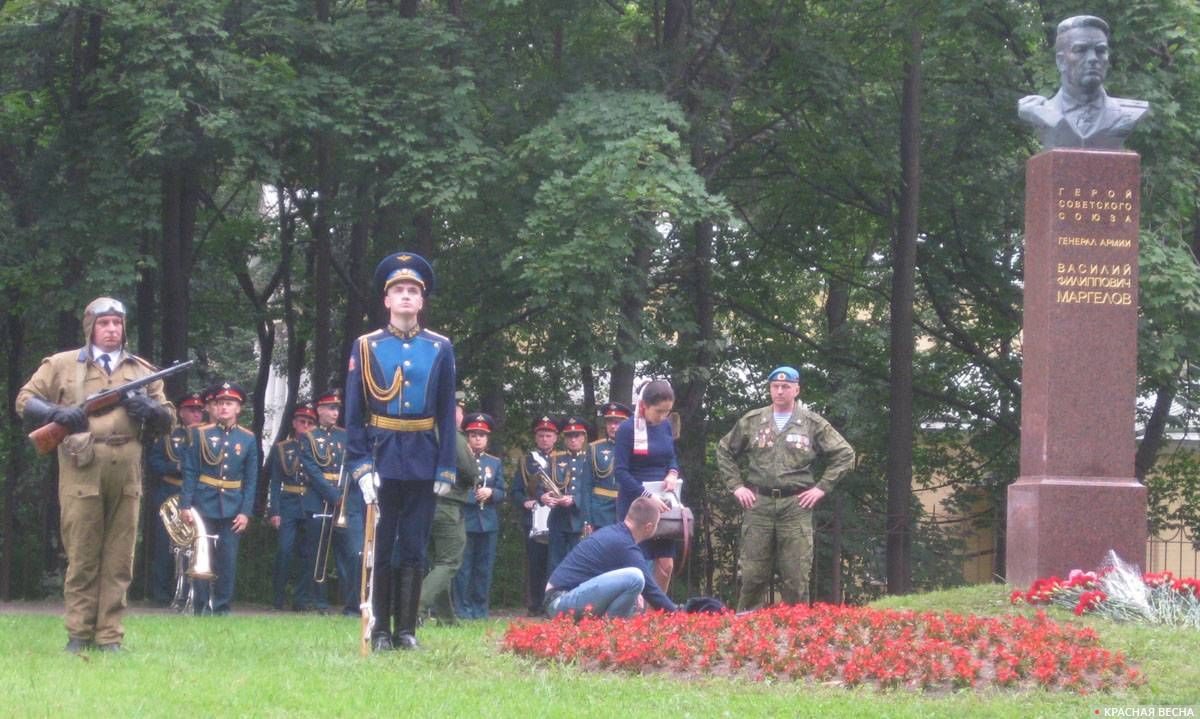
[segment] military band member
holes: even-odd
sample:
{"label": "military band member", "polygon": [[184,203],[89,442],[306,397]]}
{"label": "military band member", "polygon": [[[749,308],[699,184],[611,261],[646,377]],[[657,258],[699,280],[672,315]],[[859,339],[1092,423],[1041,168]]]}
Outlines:
{"label": "military band member", "polygon": [[513,484],[511,500],[520,513],[526,548],[526,597],[527,613],[532,617],[543,613],[542,602],[547,575],[548,549],[548,535],[532,536],[533,514],[537,508],[543,506],[539,500],[546,488],[541,476],[552,472],[551,457],[558,439],[559,427],[557,421],[548,415],[543,415],[534,421],[533,430],[535,449],[523,455],[519,466],[520,476]]}
{"label": "military band member", "polygon": [[549,533],[547,573],[551,574],[561,561],[579,541],[583,528],[583,518],[577,498],[577,484],[582,477],[584,484],[589,484],[591,467],[586,449],[589,429],[587,423],[579,416],[568,416],[564,421],[562,429],[565,449],[553,455],[554,478],[560,492],[544,492],[540,499],[543,504],[552,507],[548,523]]}
{"label": "military band member", "polygon": [[237,552],[241,536],[248,526],[253,509],[258,470],[258,440],[252,432],[236,423],[246,396],[240,385],[227,381],[218,386],[211,397],[212,422],[189,429],[189,446],[183,457],[183,485],[180,497],[181,516],[190,523],[195,512],[203,519],[206,530],[216,538],[213,554],[214,581],[200,580],[194,582],[194,603],[198,614],[210,611],[215,615],[229,615],[235,587]]}
{"label": "military band member", "polygon": [[373,573],[373,597],[376,628],[371,639],[374,651],[417,648],[415,633],[419,600],[435,502],[434,481],[453,483],[456,479],[455,365],[453,346],[448,338],[421,327],[418,316],[434,287],[433,269],[423,257],[402,251],[385,257],[376,268],[373,287],[389,312],[388,326],[357,339],[350,354],[346,388],[347,470],[360,485],[365,503],[378,502],[377,548]]}
{"label": "military band member", "polygon": [[84,347],[47,356],[17,395],[15,410],[26,420],[40,427],[53,421],[73,432],[58,446],[60,520],[62,544],[68,558],[64,583],[65,623],[69,638],[65,650],[74,654],[94,646],[105,651],[120,650],[124,632],[122,622],[133,565],[142,482],[143,430],[166,433],[175,419],[158,380],[110,411],[90,416],[79,406],[87,396],[153,374],[155,367],[124,350],[126,309],[121,301],[101,296],[86,306],[82,321]]}
{"label": "military band member", "polygon": [[498,505],[506,498],[506,487],[501,459],[486,452],[490,436],[495,427],[494,420],[487,413],[477,412],[468,415],[463,424],[468,444],[477,467],[478,475],[471,502],[465,505],[463,511],[466,540],[462,564],[454,583],[455,610],[460,617],[472,619],[486,618],[489,612],[490,594],[499,528]]}
{"label": "military band member", "polygon": [[[771,405],[746,413],[718,443],[716,454],[720,475],[743,508],[743,514],[739,562],[742,584],[737,607],[739,611],[758,608],[764,604],[767,586],[774,572],[780,576],[784,604],[808,603],[808,583],[813,561],[813,508],[853,464],[855,455],[849,443],[823,418],[798,400],[802,386],[798,370],[782,365],[767,375]],[[825,469],[819,481],[814,478],[811,465],[818,457],[825,459]],[[738,462],[744,457],[748,468],[744,476]]]}
{"label": "military band member", "polygon": [[[454,484],[435,482],[436,505],[432,526],[429,553],[431,567],[423,586],[420,599],[420,613],[428,612],[442,624],[454,626],[457,622],[452,596],[453,581],[461,565],[466,539],[463,511],[464,506],[471,502],[478,469],[463,432],[459,429],[456,439],[456,460],[457,478]],[[463,413],[460,405],[456,411],[456,419],[461,427]]]}
{"label": "military band member", "polygon": [[614,456],[616,431],[622,422],[632,416],[632,410],[624,404],[609,401],[600,410],[605,429],[605,437],[591,443],[588,448],[588,455],[591,472],[578,481],[577,495],[584,523],[582,536],[588,536],[592,531],[617,522],[617,499],[619,489],[614,472]]}
{"label": "military band member", "polygon": [[[360,487],[342,470],[347,438],[346,430],[338,424],[342,407],[342,394],[340,389],[331,389],[317,399],[318,426],[309,432],[300,442],[302,468],[307,477],[309,485],[315,488],[323,501],[332,509],[334,525],[332,537],[332,547],[338,579],[339,597],[344,615],[360,616],[359,601],[365,506]],[[338,527],[336,520],[339,514],[345,517],[346,527]],[[323,598],[323,590],[318,588],[318,595]],[[344,496],[345,506],[341,507]]]}
{"label": "military band member", "polygon": [[187,428],[202,424],[204,419],[204,400],[200,391],[185,394],[176,399],[178,423],[168,435],[161,436],[156,440],[147,454],[147,465],[153,481],[151,499],[155,518],[153,522],[154,541],[153,558],[150,569],[150,598],[155,604],[166,605],[173,599],[175,591],[174,565],[171,541],[162,522],[157,520],[157,508],[170,497],[179,493],[182,483],[181,457],[187,445]]}
{"label": "military band member", "polygon": [[314,587],[313,570],[319,537],[320,519],[313,520],[313,514],[320,512],[321,502],[315,492],[310,492],[301,465],[300,451],[302,439],[316,425],[317,411],[311,403],[303,402],[294,408],[289,436],[275,444],[269,457],[267,470],[270,480],[267,515],[270,525],[278,531],[278,545],[273,574],[273,607],[282,611],[286,601],[286,588],[294,567],[293,559],[298,547],[300,560],[299,575],[294,586],[293,607],[299,611],[314,609],[321,611],[329,609],[323,591]]}

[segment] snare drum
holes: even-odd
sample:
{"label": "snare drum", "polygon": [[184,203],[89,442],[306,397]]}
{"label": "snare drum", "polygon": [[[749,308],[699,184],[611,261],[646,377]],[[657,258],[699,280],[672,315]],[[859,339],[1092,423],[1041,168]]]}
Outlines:
{"label": "snare drum", "polygon": [[549,536],[548,522],[550,514],[551,507],[539,504],[532,511],[532,524],[528,539],[544,544],[548,544]]}

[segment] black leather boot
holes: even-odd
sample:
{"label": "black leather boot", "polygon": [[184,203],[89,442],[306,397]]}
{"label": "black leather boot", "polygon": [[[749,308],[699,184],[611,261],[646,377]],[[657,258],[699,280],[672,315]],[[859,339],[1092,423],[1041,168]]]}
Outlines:
{"label": "black leather boot", "polygon": [[399,649],[415,649],[419,647],[415,634],[423,573],[417,567],[405,566],[396,570],[397,576],[395,626],[396,635],[392,638],[394,646]]}
{"label": "black leather boot", "polygon": [[373,580],[374,580],[372,602],[375,623],[371,637],[372,651],[386,651],[394,648],[389,624],[392,616],[393,596],[393,572],[390,567],[385,568],[375,567]]}

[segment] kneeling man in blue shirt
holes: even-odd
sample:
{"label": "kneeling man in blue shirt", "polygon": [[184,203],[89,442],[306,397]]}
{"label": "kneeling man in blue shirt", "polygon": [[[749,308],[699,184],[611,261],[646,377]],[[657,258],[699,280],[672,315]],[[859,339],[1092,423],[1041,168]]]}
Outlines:
{"label": "kneeling man in blue shirt", "polygon": [[651,607],[671,611],[680,609],[645,572],[647,560],[638,544],[653,535],[659,522],[659,512],[652,500],[642,497],[633,501],[623,522],[610,525],[596,531],[573,548],[553,572],[546,587],[544,606],[548,617],[570,612],[577,617],[587,614],[595,616],[628,617],[639,611],[639,598],[643,597]]}

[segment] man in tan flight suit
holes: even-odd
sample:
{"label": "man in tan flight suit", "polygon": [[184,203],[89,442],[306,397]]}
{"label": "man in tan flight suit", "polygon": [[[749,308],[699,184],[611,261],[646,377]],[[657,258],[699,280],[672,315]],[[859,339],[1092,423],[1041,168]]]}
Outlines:
{"label": "man in tan flight suit", "polygon": [[90,417],[79,406],[86,397],[104,389],[116,387],[154,372],[154,366],[124,350],[126,309],[121,302],[104,296],[89,303],[83,315],[84,347],[48,356],[18,394],[15,410],[37,427],[54,421],[73,432],[58,447],[61,535],[68,562],[64,584],[65,623],[69,638],[66,650],[74,654],[93,646],[103,651],[120,651],[124,632],[121,620],[126,604],[126,591],[131,580],[142,483],[142,444],[144,436],[168,431],[174,419],[160,380],[149,385],[144,392],[124,398],[117,407]]}

